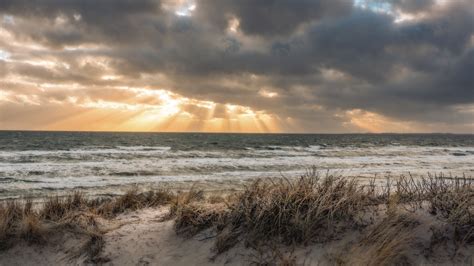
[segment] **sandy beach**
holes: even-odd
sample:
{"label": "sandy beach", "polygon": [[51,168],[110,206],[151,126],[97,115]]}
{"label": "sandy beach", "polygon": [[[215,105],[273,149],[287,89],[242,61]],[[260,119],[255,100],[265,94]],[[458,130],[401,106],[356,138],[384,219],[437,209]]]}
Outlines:
{"label": "sandy beach", "polygon": [[[245,265],[258,264],[266,259],[280,265],[278,255],[294,263],[290,265],[338,265],[337,256],[347,255],[346,251],[356,239],[361,237],[362,232],[353,232],[340,239],[328,243],[305,246],[291,247],[281,246],[279,250],[282,254],[275,254],[270,251],[266,254],[261,254],[255,250],[239,245],[221,255],[216,255],[213,251],[213,232],[207,231],[190,238],[184,238],[177,236],[174,227],[174,221],[170,220],[163,221],[168,211],[166,207],[160,208],[150,208],[122,215],[112,222],[103,224],[111,230],[104,234],[104,247],[100,254],[97,264],[106,265]],[[89,264],[86,256],[75,257],[72,253],[74,249],[83,244],[84,239],[76,238],[43,246],[20,244],[5,252],[0,252],[0,265],[76,265]],[[474,246],[461,250],[462,255],[454,262],[450,261],[449,255],[449,249],[455,249],[451,244],[447,250],[439,249],[428,261],[414,250],[402,250],[408,253],[412,260],[409,264],[418,265],[444,265],[451,263],[458,265],[473,265]],[[410,233],[410,239],[414,239],[413,245],[429,241],[430,229],[437,223],[425,220],[423,224]],[[366,259],[360,254],[354,254],[352,265],[365,265]],[[357,253],[367,251],[359,248]],[[423,220],[428,217],[418,217]]]}

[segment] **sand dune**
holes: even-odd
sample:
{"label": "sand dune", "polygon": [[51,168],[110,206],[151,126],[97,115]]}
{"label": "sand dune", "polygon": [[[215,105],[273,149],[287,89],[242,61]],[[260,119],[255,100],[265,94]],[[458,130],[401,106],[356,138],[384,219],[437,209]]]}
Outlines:
{"label": "sand dune", "polygon": [[[173,220],[165,219],[168,212],[168,207],[159,207],[130,212],[122,215],[104,225],[110,229],[104,235],[105,245],[94,264],[107,265],[247,265],[265,260],[273,260],[272,256],[281,256],[296,265],[338,265],[337,257],[351,255],[351,265],[364,265],[365,258],[358,256],[369,255],[369,248],[355,245],[364,233],[356,231],[345,234],[343,238],[321,244],[294,247],[278,246],[278,253],[268,251],[261,253],[254,249],[246,248],[239,244],[225,253],[218,255],[213,251],[214,242],[212,230],[207,230],[196,235],[191,238],[183,238],[176,234]],[[0,265],[10,266],[17,265],[78,265],[89,264],[86,256],[74,257],[74,250],[83,244],[86,239],[63,235],[52,244],[44,245],[30,245],[22,243],[0,254]],[[410,238],[414,245],[425,242],[432,235],[428,232],[436,223],[428,217],[417,215],[418,219],[426,221],[411,232]],[[431,257],[429,262],[414,251],[406,253],[412,259],[410,264],[435,264],[438,260],[440,265],[445,264],[449,251],[445,250],[437,250],[436,258]],[[468,255],[454,264],[465,265],[472,265],[474,261],[472,257]],[[474,254],[474,246],[462,251],[465,254]],[[396,234],[404,234],[403,231]],[[398,252],[406,252],[406,249]]]}
{"label": "sand dune", "polygon": [[467,178],[447,179],[440,177],[418,180],[402,177],[396,181],[394,190],[377,190],[375,186],[362,185],[353,180],[330,176],[322,177],[310,173],[296,180],[257,181],[240,192],[222,195],[210,194],[194,190],[176,193],[166,191],[130,192],[116,198],[88,199],[78,192],[65,198],[53,197],[35,208],[30,201],[0,203],[0,265],[237,265],[466,265],[474,264],[473,181]]}

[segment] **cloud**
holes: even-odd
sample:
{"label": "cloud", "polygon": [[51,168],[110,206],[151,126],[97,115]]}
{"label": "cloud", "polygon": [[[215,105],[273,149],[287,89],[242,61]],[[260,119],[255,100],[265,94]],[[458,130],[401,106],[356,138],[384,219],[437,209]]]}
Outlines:
{"label": "cloud", "polygon": [[402,11],[411,13],[414,12],[426,11],[428,8],[428,10],[435,4],[435,0],[393,0],[391,3],[397,8],[401,9]]}
{"label": "cloud", "polygon": [[50,0],[41,1],[5,0],[0,3],[0,10],[5,14],[13,17],[13,23],[4,23],[4,27],[12,31],[20,38],[29,38],[33,41],[58,48],[68,45],[74,45],[84,43],[114,43],[118,45],[123,41],[128,42],[132,40],[137,41],[146,41],[148,30],[159,32],[161,13],[160,0],[138,0],[134,1],[126,0],[111,1],[105,0],[96,1],[92,0],[74,0],[70,1]]}
{"label": "cloud", "polygon": [[[0,2],[0,15],[4,18],[0,25],[0,51],[9,57],[0,58],[0,89],[4,92],[0,98],[0,106],[4,113],[10,113],[27,104],[33,110],[14,123],[4,116],[2,124],[24,128],[39,115],[48,117],[40,120],[59,120],[53,113],[58,104],[66,104],[70,114],[83,112],[86,101],[96,109],[107,106],[125,107],[135,105],[143,108],[142,117],[154,117],[145,111],[150,105],[163,106],[167,105],[154,94],[141,95],[137,90],[166,91],[183,100],[179,105],[181,112],[173,121],[188,119],[189,128],[196,130],[215,128],[242,129],[231,121],[252,116],[254,126],[246,129],[321,132],[367,131],[376,127],[362,126],[362,122],[377,121],[377,131],[422,131],[439,131],[473,132],[474,77],[471,73],[474,66],[474,11],[469,0],[449,1],[443,5],[431,0],[409,1],[368,1],[364,7],[345,0],[291,1],[229,1],[225,0],[167,1],[9,1]],[[370,2],[387,4],[384,9],[370,8]],[[254,121],[270,121],[270,116],[274,127]],[[270,92],[279,97],[268,97],[263,92]],[[187,10],[185,15],[176,15],[183,8]],[[227,106],[240,106],[232,112]],[[402,15],[411,17],[407,20],[399,20]],[[208,127],[197,125],[209,122]],[[106,115],[96,110],[95,115]],[[210,115],[209,104],[213,105]]]}
{"label": "cloud", "polygon": [[240,1],[224,0],[217,0],[213,1],[203,0],[197,2],[199,15],[208,19],[223,29],[228,28],[229,17],[237,17],[242,32],[252,35],[284,35],[293,33],[298,27],[304,24],[327,17],[339,16],[344,15],[349,13],[352,7],[352,2],[344,0],[310,0],[290,1],[280,0],[260,1],[244,0]]}

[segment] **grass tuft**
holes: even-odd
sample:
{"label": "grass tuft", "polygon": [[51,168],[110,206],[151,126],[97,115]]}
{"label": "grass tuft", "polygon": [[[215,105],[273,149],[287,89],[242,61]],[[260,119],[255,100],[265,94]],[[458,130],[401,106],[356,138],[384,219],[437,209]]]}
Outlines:
{"label": "grass tuft", "polygon": [[22,202],[14,201],[0,202],[0,250],[7,249],[20,242],[25,241],[30,244],[45,244],[52,235],[65,230],[68,232],[88,239],[78,253],[71,256],[74,258],[86,254],[89,262],[95,263],[104,244],[102,237],[104,232],[99,221],[102,218],[112,218],[119,214],[127,211],[167,204],[176,197],[173,193],[162,190],[139,193],[134,189],[123,195],[113,198],[89,199],[79,192],[75,192],[65,197],[54,196],[46,199],[44,203],[34,207],[31,201]]}
{"label": "grass tuft", "polygon": [[276,238],[286,244],[305,243],[312,241],[322,242],[331,239],[341,232],[358,224],[357,217],[364,207],[366,198],[362,188],[357,185],[355,181],[332,176],[321,178],[315,172],[311,172],[295,181],[284,179],[277,182],[267,182],[257,181],[244,191],[234,204],[230,206],[231,211],[228,218],[228,225],[234,230],[246,232],[246,239],[253,242],[261,240],[268,240]]}
{"label": "grass tuft", "polygon": [[410,215],[404,214],[398,214],[390,213],[389,216],[383,219],[360,240],[358,244],[354,245],[351,249],[346,264],[353,265],[409,265],[408,258],[415,242],[415,238],[414,230],[420,223],[417,219]]}
{"label": "grass tuft", "polygon": [[195,233],[210,227],[215,227],[219,232],[215,248],[217,252],[223,252],[239,241],[235,240],[242,236],[246,241],[248,245],[263,241],[268,241],[276,239],[286,244],[315,242],[323,242],[333,238],[349,228],[358,225],[358,216],[367,204],[368,198],[364,188],[358,185],[355,181],[328,175],[322,178],[313,170],[298,179],[293,181],[286,179],[271,181],[257,180],[226,205],[213,206],[197,204],[187,198],[183,199],[174,207],[176,214],[176,227],[178,234],[183,231]]}

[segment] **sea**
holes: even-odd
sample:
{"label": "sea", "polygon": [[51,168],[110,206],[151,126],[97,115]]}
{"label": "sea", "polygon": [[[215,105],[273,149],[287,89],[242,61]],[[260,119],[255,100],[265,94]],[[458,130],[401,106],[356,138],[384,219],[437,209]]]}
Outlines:
{"label": "sea", "polygon": [[423,176],[434,175],[474,177],[474,135],[440,134],[223,134],[201,133],[139,133],[0,131],[0,199],[39,197],[79,190],[90,195],[108,195],[119,194],[131,187],[144,189],[177,184],[198,184],[203,188],[216,189],[237,186],[258,178],[298,177],[311,169],[340,176],[373,179],[382,179],[404,175]]}

